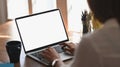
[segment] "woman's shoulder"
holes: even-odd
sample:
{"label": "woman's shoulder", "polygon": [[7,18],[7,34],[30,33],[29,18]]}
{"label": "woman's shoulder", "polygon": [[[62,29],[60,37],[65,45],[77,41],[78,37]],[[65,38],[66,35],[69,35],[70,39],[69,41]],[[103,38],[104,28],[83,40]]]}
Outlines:
{"label": "woman's shoulder", "polygon": [[96,30],[93,32],[88,33],[84,35],[83,36],[81,40],[81,42],[86,42],[87,44],[87,41],[90,45],[90,43],[95,44],[101,42],[103,42],[106,38],[105,34],[106,35],[109,35],[107,33],[109,32],[106,33],[104,29],[99,29],[97,30]]}

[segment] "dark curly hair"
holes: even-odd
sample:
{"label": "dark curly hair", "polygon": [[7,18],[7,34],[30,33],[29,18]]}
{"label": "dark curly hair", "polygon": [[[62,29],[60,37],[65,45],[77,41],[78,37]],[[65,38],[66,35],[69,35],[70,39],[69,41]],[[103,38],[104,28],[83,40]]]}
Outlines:
{"label": "dark curly hair", "polygon": [[116,18],[118,21],[120,25],[120,0],[87,0],[88,2],[88,4],[95,17],[102,23],[105,23],[105,21],[111,18]]}

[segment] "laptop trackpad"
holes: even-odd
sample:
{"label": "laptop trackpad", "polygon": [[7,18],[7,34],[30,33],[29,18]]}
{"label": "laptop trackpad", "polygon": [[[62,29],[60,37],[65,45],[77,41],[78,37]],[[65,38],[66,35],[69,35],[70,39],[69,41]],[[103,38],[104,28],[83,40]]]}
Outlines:
{"label": "laptop trackpad", "polygon": [[71,59],[73,56],[70,55],[63,52],[61,53],[59,53],[61,60],[63,60],[63,61]]}

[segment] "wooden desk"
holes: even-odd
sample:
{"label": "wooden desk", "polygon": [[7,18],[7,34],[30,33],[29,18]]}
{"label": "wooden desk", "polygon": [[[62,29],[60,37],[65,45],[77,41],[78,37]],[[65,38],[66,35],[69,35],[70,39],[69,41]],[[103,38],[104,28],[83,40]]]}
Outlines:
{"label": "wooden desk", "polygon": [[[14,36],[12,39],[11,30],[12,32],[11,28],[14,28],[14,26],[12,27],[13,22],[10,21],[3,24],[0,24],[0,62],[4,63],[8,63],[9,62],[9,58],[5,47],[7,41],[11,40],[13,40],[11,39],[16,40]],[[27,58],[22,48],[21,52],[20,61],[19,63],[15,63],[15,67],[46,67],[44,65],[38,62],[37,62],[34,60],[28,57]],[[16,33],[15,32],[15,34],[16,34]],[[17,38],[17,40],[18,40],[18,39]]]}
{"label": "wooden desk", "polygon": [[[15,28],[14,23],[10,21],[8,22],[7,22],[3,24],[0,25],[0,62],[4,63],[8,63],[9,62],[9,58],[5,47],[7,41],[12,40],[18,40],[20,39],[16,37],[19,37],[17,33],[14,33],[13,31],[17,31]],[[15,63],[15,67],[46,67],[46,66],[28,57],[26,57],[26,56],[23,49],[21,51],[20,62],[19,63]],[[65,63],[67,63],[71,62],[69,61],[67,62]],[[11,32],[13,32],[12,35]]]}
{"label": "wooden desk", "polygon": [[[15,67],[45,67],[45,66],[38,62],[37,62],[34,60],[30,58],[25,56],[23,49],[22,49],[20,58],[20,62],[15,64]],[[3,63],[8,63],[9,62],[9,58],[7,53],[6,50],[5,45],[6,41],[10,40],[7,38],[0,38],[0,61]]]}

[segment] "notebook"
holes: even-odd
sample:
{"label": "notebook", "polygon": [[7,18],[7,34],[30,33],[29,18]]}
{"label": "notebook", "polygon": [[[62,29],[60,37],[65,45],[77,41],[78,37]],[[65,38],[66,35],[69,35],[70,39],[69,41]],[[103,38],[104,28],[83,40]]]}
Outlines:
{"label": "notebook", "polygon": [[62,60],[64,61],[72,58],[72,56],[65,54],[64,50],[60,49],[63,48],[58,44],[64,42],[69,41],[69,40],[65,27],[62,17],[61,13],[59,9],[51,9],[53,10],[43,11],[45,12],[36,13],[34,14],[21,17],[15,18],[16,27],[17,27],[21,41],[23,45],[24,50],[27,56],[28,56],[39,62],[44,63],[42,64],[48,65],[50,64],[43,56],[39,55],[40,53],[39,54],[37,53],[45,49],[49,46],[50,46],[54,47],[59,54]]}

